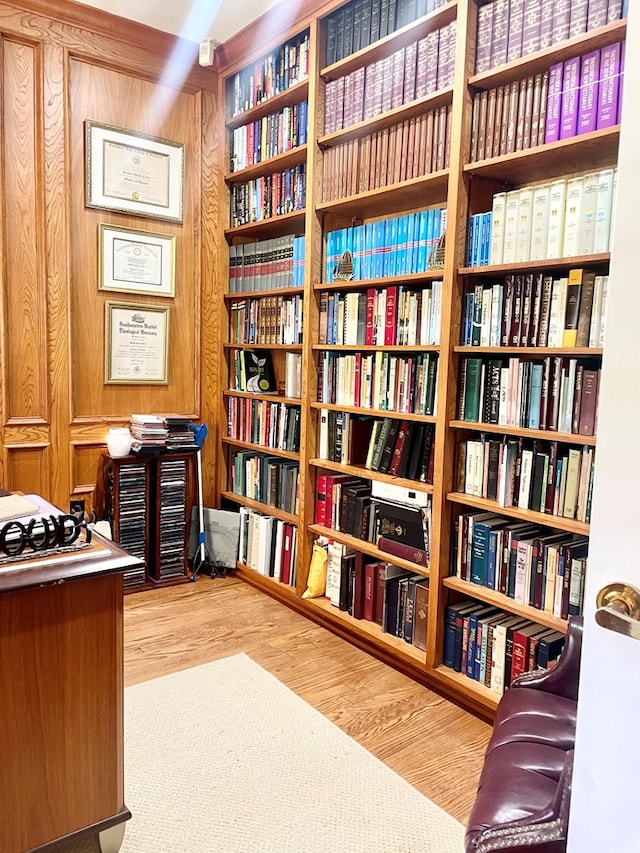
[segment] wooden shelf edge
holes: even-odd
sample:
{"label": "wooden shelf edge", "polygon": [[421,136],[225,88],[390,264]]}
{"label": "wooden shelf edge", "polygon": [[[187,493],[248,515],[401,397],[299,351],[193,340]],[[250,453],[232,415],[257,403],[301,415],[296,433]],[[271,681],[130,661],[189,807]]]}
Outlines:
{"label": "wooden shelf edge", "polygon": [[603,266],[610,263],[611,256],[609,252],[604,253],[547,259],[514,263],[510,264],[490,265],[479,267],[458,267],[458,275],[491,276],[520,272],[549,270],[588,266]]}
{"label": "wooden shelf edge", "polygon": [[596,446],[596,436],[582,436],[571,433],[562,433],[544,430],[524,428],[520,427],[471,422],[460,420],[453,420],[449,422],[450,428],[460,430],[472,430],[476,432],[485,432],[518,436],[551,441],[556,441],[560,443],[592,446]]}
{"label": "wooden shelf edge", "polygon": [[590,524],[573,519],[565,518],[518,507],[502,507],[497,502],[457,492],[447,493],[447,499],[453,503],[466,505],[475,509],[494,512],[499,515],[532,522],[547,527],[572,533],[589,535]]}
{"label": "wooden shelf edge", "polygon": [[242,183],[257,177],[277,172],[289,167],[302,164],[306,161],[308,148],[307,144],[303,144],[262,161],[250,165],[236,172],[227,173],[224,178],[225,182],[230,185]]}
{"label": "wooden shelf edge", "polygon": [[225,293],[223,297],[225,301],[235,301],[250,298],[263,298],[277,296],[286,296],[301,295],[305,292],[303,287],[285,287],[281,288],[273,288],[266,290],[252,290],[232,292]]}
{"label": "wooden shelf edge", "polygon": [[278,456],[292,461],[299,462],[300,458],[299,453],[267,447],[250,442],[247,442],[226,436],[221,439],[223,444],[237,450],[241,450],[252,451],[259,454]]}
{"label": "wooden shelf edge", "polygon": [[257,399],[269,402],[279,402],[285,405],[298,406],[302,406],[302,400],[299,398],[293,398],[281,396],[274,393],[261,393],[257,394],[250,392],[245,392],[232,389],[227,389],[222,392],[225,397],[230,397],[246,399]]}
{"label": "wooden shelf edge", "polygon": [[469,596],[500,607],[506,611],[521,616],[546,627],[566,633],[567,627],[566,621],[545,612],[516,601],[500,592],[453,577],[447,577],[442,580],[443,586]]}
{"label": "wooden shelf edge", "polygon": [[[415,207],[420,205],[414,204],[414,199],[431,189],[436,196],[446,189],[449,176],[449,169],[444,169],[424,176],[381,187],[358,194],[316,204],[316,211],[321,214],[346,214],[354,210],[361,210],[372,204],[379,206],[375,215],[397,212],[405,207]],[[422,206],[426,207],[435,203],[439,199],[422,198]],[[412,198],[407,198],[410,193]]]}
{"label": "wooden shelf edge", "polygon": [[431,494],[434,490],[433,485],[412,480],[405,478],[396,477],[359,466],[351,465],[318,458],[313,458],[308,461],[309,466],[359,476],[366,479],[397,485],[402,488],[412,489],[419,492]]}
{"label": "wooden shelf edge", "polygon": [[381,278],[319,283],[314,283],[313,290],[318,292],[325,291],[342,291],[372,288],[382,288],[405,284],[408,288],[428,283],[437,280],[443,279],[444,273],[443,268],[436,268],[420,273],[385,277]]}
{"label": "wooden shelf edge", "polygon": [[263,349],[289,351],[302,351],[303,345],[301,344],[277,344],[259,343],[255,344],[241,343],[233,343],[227,342],[223,345],[225,349],[249,349],[253,350],[258,349]]}
{"label": "wooden shelf edge", "polygon": [[349,352],[353,351],[364,352],[368,352],[417,353],[434,352],[438,353],[440,350],[440,345],[375,345],[353,344],[313,344],[312,349],[316,351],[339,351]]}
{"label": "wooden shelf edge", "polygon": [[291,86],[285,90],[270,98],[266,99],[259,104],[235,116],[229,117],[226,121],[226,126],[229,131],[270,114],[279,112],[282,108],[302,101],[308,96],[309,80],[305,79]]}
{"label": "wooden shelf edge", "polygon": [[367,408],[350,406],[320,402],[310,401],[310,407],[316,409],[325,408],[329,410],[346,412],[350,413],[367,415],[372,417],[389,418],[400,420],[415,420],[435,424],[437,420],[436,416],[411,413],[400,412],[388,410],[378,410]]}
{"label": "wooden shelf edge", "polygon": [[458,345],[453,348],[454,352],[472,355],[490,354],[499,356],[509,354],[524,355],[534,358],[542,356],[589,357],[598,357],[603,355],[603,348],[583,347],[563,348],[537,347],[518,347],[514,346],[486,347],[468,346]]}
{"label": "wooden shelf edge", "polygon": [[360,539],[342,532],[331,529],[318,524],[308,525],[309,531],[325,538],[334,540],[377,559],[384,562],[388,562],[398,566],[420,574],[426,577],[430,577],[431,573],[431,569],[419,565],[379,549],[372,543]]}
{"label": "wooden shelf edge", "polygon": [[298,516],[272,506],[235,493],[225,489],[221,494],[221,498],[224,498],[232,502],[237,503],[262,514],[274,517],[285,522],[299,526],[299,518]]}
{"label": "wooden shelf edge", "polygon": [[304,227],[306,213],[303,209],[257,221],[227,228],[224,233],[228,243],[235,238],[248,238],[261,235],[264,231],[264,239],[277,235],[283,235],[296,232]]}

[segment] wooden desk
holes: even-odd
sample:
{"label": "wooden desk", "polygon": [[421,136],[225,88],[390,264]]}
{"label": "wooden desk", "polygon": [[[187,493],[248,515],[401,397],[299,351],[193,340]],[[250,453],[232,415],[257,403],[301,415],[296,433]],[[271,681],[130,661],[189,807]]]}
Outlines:
{"label": "wooden desk", "polygon": [[0,569],[0,847],[4,853],[53,850],[61,841],[99,832],[103,853],[118,851],[130,813],[124,805],[123,728],[123,572],[136,566],[137,560],[112,543],[96,535],[94,552],[81,552],[20,564],[20,568]]}

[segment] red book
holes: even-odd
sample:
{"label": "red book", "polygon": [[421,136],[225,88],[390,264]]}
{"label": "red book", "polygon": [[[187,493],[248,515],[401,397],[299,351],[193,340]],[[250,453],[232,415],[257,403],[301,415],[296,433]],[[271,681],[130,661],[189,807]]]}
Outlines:
{"label": "red book", "polygon": [[423,567],[428,567],[428,557],[426,551],[415,548],[405,543],[383,537],[378,538],[377,547],[382,551],[407,560]]}
{"label": "red book", "polygon": [[314,519],[315,517],[315,523],[326,526],[326,512],[327,490],[327,475],[319,474],[316,481],[316,497]]}
{"label": "red book", "polygon": [[544,632],[547,629],[535,624],[531,624],[522,627],[515,631],[513,635],[513,645],[511,671],[511,680],[524,672],[528,672],[529,653],[530,639],[532,635]]}
{"label": "red book", "polygon": [[374,345],[374,317],[376,297],[376,290],[372,288],[367,289],[366,316],[365,345]]}
{"label": "red book", "polygon": [[291,562],[292,554],[293,532],[293,525],[289,523],[285,523],[283,530],[283,539],[282,566],[280,576],[281,583],[289,584],[291,577]]}
{"label": "red book", "polygon": [[397,316],[398,286],[387,288],[386,293],[385,327],[384,340],[385,345],[396,345]]}
{"label": "red book", "polygon": [[400,424],[398,434],[393,452],[391,463],[389,470],[389,474],[397,477],[400,465],[404,446],[407,434],[408,427],[409,423],[404,419]]}
{"label": "red book", "polygon": [[599,380],[599,371],[584,369],[582,376],[582,389],[580,405],[579,432],[580,435],[594,435],[595,431],[597,404]]}
{"label": "red book", "polygon": [[364,609],[366,582],[365,578],[366,568],[364,561],[364,555],[360,552],[356,552],[355,557],[355,563],[353,583],[352,602],[352,616],[357,619],[364,619]]}
{"label": "red book", "polygon": [[377,597],[377,572],[378,566],[383,564],[377,563],[365,563],[364,591],[363,608],[363,618],[370,621],[374,621]]}

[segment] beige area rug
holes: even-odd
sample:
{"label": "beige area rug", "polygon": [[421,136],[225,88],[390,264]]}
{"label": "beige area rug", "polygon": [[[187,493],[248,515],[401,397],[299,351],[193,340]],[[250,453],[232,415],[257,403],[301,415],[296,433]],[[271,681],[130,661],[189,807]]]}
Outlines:
{"label": "beige area rug", "polygon": [[[125,689],[125,777],[126,803],[133,815],[127,826],[121,853],[400,853],[462,853],[463,827],[247,656],[241,654]],[[62,853],[96,853],[100,847],[93,839],[63,849]]]}

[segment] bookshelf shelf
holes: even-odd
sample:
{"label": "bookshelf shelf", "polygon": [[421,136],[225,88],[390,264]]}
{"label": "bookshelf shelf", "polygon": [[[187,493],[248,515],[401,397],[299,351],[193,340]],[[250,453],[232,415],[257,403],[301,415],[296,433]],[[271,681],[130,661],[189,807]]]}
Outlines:
{"label": "bookshelf shelf", "polygon": [[290,87],[284,91],[264,101],[250,109],[235,116],[227,118],[226,127],[231,130],[259,119],[270,114],[278,112],[287,106],[291,106],[304,100],[308,97],[309,81],[306,79]]}
{"label": "bookshelf shelf", "polygon": [[543,50],[482,73],[471,76],[468,81],[471,88],[488,90],[512,81],[534,75],[547,69],[553,64],[573,58],[594,50],[600,49],[625,38],[627,21],[622,19],[610,23],[604,26],[568,39]]}
{"label": "bookshelf shelf", "polygon": [[263,220],[225,229],[225,237],[230,244],[235,238],[253,238],[262,240],[290,234],[300,234],[304,233],[305,215],[305,210],[297,210],[289,213]]}
{"label": "bookshelf shelf", "polygon": [[[298,516],[272,506],[235,493],[228,490],[221,493],[221,497],[228,500],[262,513],[269,515],[286,522],[292,523],[297,525],[299,521]],[[255,449],[255,446],[250,446],[251,449]]]}
{"label": "bookshelf shelf", "polygon": [[562,271],[577,267],[601,268],[608,267],[610,260],[610,253],[602,253],[600,254],[584,255],[553,259],[547,259],[534,261],[478,267],[462,267],[458,269],[458,274],[464,276],[471,276],[494,277],[501,274],[534,272],[541,271]]}
{"label": "bookshelf shelf", "polygon": [[348,127],[323,136],[318,139],[318,145],[322,148],[327,149],[366,135],[372,134],[399,123],[421,115],[428,111],[451,103],[453,90],[449,87],[424,97],[407,103],[369,119],[359,122]]}
{"label": "bookshelf shelf", "polygon": [[484,685],[460,672],[457,672],[447,667],[441,666],[435,670],[435,676],[441,679],[444,684],[451,686],[463,691],[467,694],[483,707],[494,710],[499,702],[500,697],[496,692],[492,691]]}
{"label": "bookshelf shelf", "polygon": [[367,640],[388,648],[396,655],[404,657],[411,661],[424,666],[425,658],[425,652],[390,634],[383,632],[377,623],[362,619],[356,619],[347,612],[343,611],[331,604],[327,598],[316,598],[308,601],[311,607],[320,611],[335,624],[343,626],[348,632],[348,637],[354,634],[360,635]]}
{"label": "bookshelf shelf", "polygon": [[260,349],[266,349],[279,351],[302,352],[302,344],[257,344],[235,343],[225,343],[224,346],[226,350],[241,349],[251,350]]}
{"label": "bookshelf shelf", "polygon": [[425,493],[433,493],[433,485],[405,478],[396,477],[382,473],[360,466],[349,465],[322,459],[315,458],[309,460],[309,465],[315,468],[329,470],[341,473],[349,474],[367,479],[391,484]]}
{"label": "bookshelf shelf", "polygon": [[369,288],[379,288],[395,286],[404,286],[408,288],[419,288],[432,281],[442,279],[444,271],[440,268],[434,268],[425,272],[421,273],[380,278],[345,281],[335,281],[328,283],[320,283],[313,286],[314,291],[340,291],[340,292],[365,290]]}
{"label": "bookshelf shelf", "polygon": [[452,429],[461,430],[471,430],[479,432],[495,433],[550,441],[556,441],[561,443],[578,445],[595,446],[597,441],[596,436],[583,436],[571,433],[563,433],[546,430],[531,429],[512,426],[470,422],[459,420],[452,420],[449,425]]}
{"label": "bookshelf shelf", "polygon": [[402,419],[420,421],[428,423],[436,423],[436,417],[434,416],[410,413],[388,410],[380,410],[319,402],[311,402],[310,406],[315,409],[325,409],[337,411],[342,411],[350,413],[367,415],[372,417],[376,417]]}
{"label": "bookshelf shelf", "polygon": [[225,397],[236,397],[250,399],[257,399],[265,401],[281,403],[285,405],[301,406],[301,398],[286,397],[273,393],[255,394],[255,393],[239,391],[234,389],[228,389],[223,392]]}
{"label": "bookshelf shelf", "polygon": [[603,353],[602,348],[586,347],[559,348],[551,347],[489,347],[467,346],[458,345],[454,347],[454,352],[471,356],[485,354],[498,356],[511,354],[533,358],[548,356],[587,357],[600,357]]}
{"label": "bookshelf shelf", "polygon": [[307,156],[307,145],[302,145],[291,149],[288,151],[246,167],[236,172],[232,172],[225,175],[225,181],[229,185],[245,182],[260,176],[274,173],[295,166],[305,163]]}
{"label": "bookshelf shelf", "polygon": [[309,525],[309,530],[318,535],[341,543],[349,547],[375,558],[429,577],[431,570],[379,549],[373,544],[347,534],[316,524]]}
{"label": "bookshelf shelf", "polygon": [[464,166],[465,174],[499,181],[505,184],[520,185],[533,183],[540,180],[564,176],[568,173],[585,172],[591,169],[602,168],[616,164],[620,130],[619,126],[595,131],[548,144],[485,160],[470,163]]}
{"label": "bookshelf shelf", "polygon": [[445,587],[495,605],[513,614],[522,616],[554,630],[565,632],[567,628],[566,621],[548,613],[516,601],[510,597],[499,592],[455,577],[446,577],[442,582]]}
{"label": "bookshelf shelf", "polygon": [[349,344],[313,344],[312,349],[319,351],[343,351],[347,352],[351,351],[366,352],[414,353],[433,352],[439,352],[439,346],[416,345],[371,345]]}
{"label": "bookshelf shelf", "polygon": [[243,441],[227,437],[223,437],[221,442],[225,445],[238,450],[252,450],[257,453],[261,453],[278,456],[287,459],[298,461],[300,457],[299,453],[279,449],[262,445],[256,443]]}
{"label": "bookshelf shelf", "polygon": [[320,76],[326,81],[332,80],[345,75],[362,66],[376,61],[415,41],[420,40],[430,32],[446,25],[455,19],[458,5],[457,0],[446,3],[430,13],[393,32],[385,37],[339,61],[320,69]]}
{"label": "bookshelf shelf", "polygon": [[288,287],[284,288],[274,288],[267,290],[247,290],[224,294],[223,298],[225,302],[235,302],[250,298],[262,298],[276,296],[290,296],[301,295],[304,293],[304,289],[300,287]]}
{"label": "bookshelf shelf", "polygon": [[552,528],[578,534],[589,534],[589,524],[576,520],[520,508],[515,506],[505,507],[500,506],[498,502],[458,492],[452,492],[447,495],[447,499],[453,503],[467,505],[480,510],[493,511],[497,514],[517,519],[529,521]]}
{"label": "bookshelf shelf", "polygon": [[447,168],[422,177],[401,182],[337,200],[319,203],[316,207],[317,213],[348,217],[352,216],[363,218],[367,216],[381,216],[394,214],[410,209],[423,208],[441,201],[446,195],[449,173]]}

